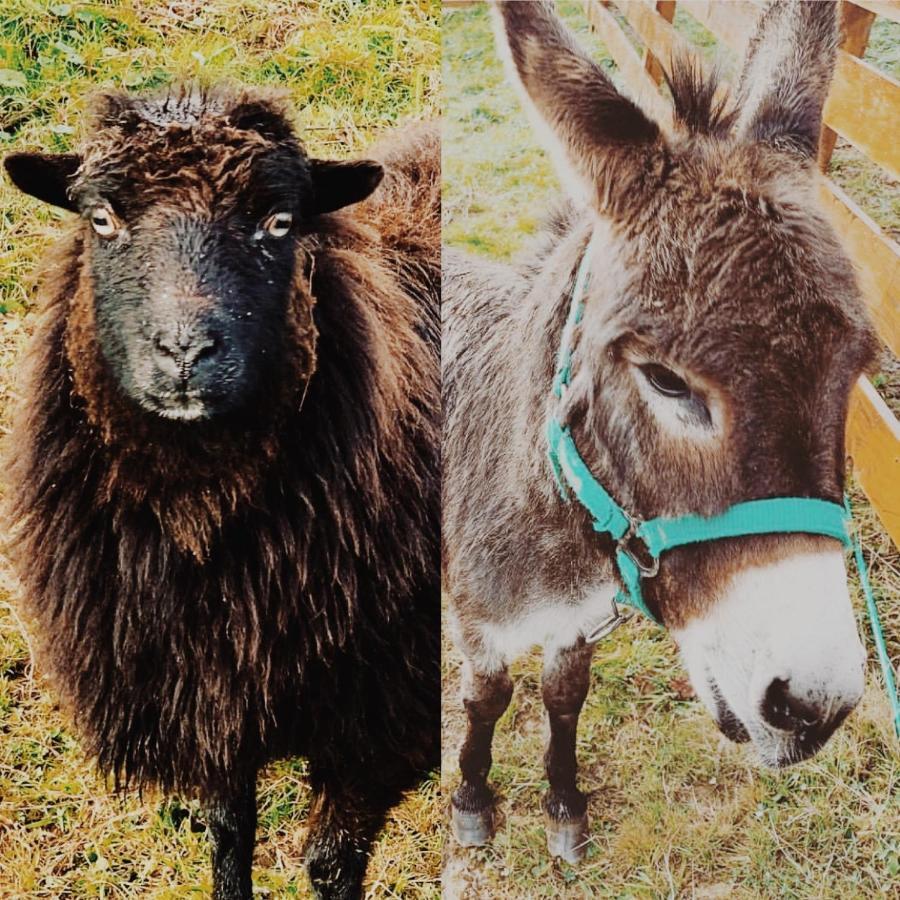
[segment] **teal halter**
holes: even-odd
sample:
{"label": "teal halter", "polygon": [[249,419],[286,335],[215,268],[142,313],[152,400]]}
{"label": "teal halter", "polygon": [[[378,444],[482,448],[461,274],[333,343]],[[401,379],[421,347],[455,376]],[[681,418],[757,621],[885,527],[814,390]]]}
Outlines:
{"label": "teal halter", "polygon": [[[829,536],[849,547],[853,546],[848,527],[850,518],[849,507],[825,500],[808,498],[770,498],[738,503],[719,515],[706,517],[691,514],[673,518],[661,517],[642,522],[625,511],[593,476],[580,454],[569,429],[553,414],[547,424],[548,457],[563,500],[568,502],[570,492],[591,515],[594,531],[608,534],[616,543],[615,559],[621,584],[613,605],[614,617],[617,603],[628,604],[658,622],[641,595],[642,578],[656,576],[662,553],[683,545],[748,535],[802,532]],[[590,279],[591,242],[586,250],[579,266],[561,342],[553,386],[554,396],[559,400],[570,383],[574,336],[583,316],[586,289]],[[644,543],[640,557],[634,553],[634,542]]]}
{"label": "teal halter", "polygon": [[[900,700],[860,540],[850,534],[851,511],[848,497],[843,505],[821,499],[796,497],[759,499],[735,504],[719,515],[708,517],[691,514],[640,521],[627,513],[593,476],[579,453],[569,429],[553,414],[547,424],[548,459],[563,501],[568,502],[570,492],[592,517],[594,530],[609,535],[616,543],[615,559],[621,586],[612,602],[612,614],[586,637],[589,642],[599,640],[626,620],[618,611],[618,603],[632,606],[660,625],[641,595],[642,578],[656,576],[661,555],[668,550],[689,544],[749,535],[789,533],[821,534],[835,539],[854,552],[878,656],[892,710],[895,733],[900,737]],[[559,400],[570,383],[574,336],[583,316],[586,289],[589,282],[592,241],[586,249],[579,266],[559,350],[553,388],[554,397]],[[643,542],[642,556],[635,555],[633,541]]]}
{"label": "teal halter", "polygon": [[[795,497],[758,499],[736,504],[716,516],[708,517],[691,514],[640,521],[623,509],[593,476],[579,453],[569,429],[553,414],[547,424],[547,453],[554,477],[564,502],[568,502],[570,493],[590,514],[595,532],[608,534],[616,543],[615,558],[621,586],[613,601],[611,615],[587,636],[588,642],[599,640],[625,620],[616,604],[630,605],[661,625],[643,600],[641,579],[657,575],[661,553],[683,545],[749,535],[792,533],[820,534],[836,539],[854,552],[878,656],[892,710],[895,733],[900,737],[900,700],[860,540],[850,533],[851,512],[848,497],[843,505],[819,499]],[[585,252],[578,270],[559,351],[553,387],[554,398],[560,399],[570,383],[573,339],[583,315],[586,290],[590,276],[591,242]],[[644,544],[640,557],[634,551],[635,540]]]}
{"label": "teal halter", "polygon": [[[828,501],[809,498],[777,498],[754,500],[734,505],[719,515],[706,517],[691,514],[673,518],[663,517],[640,521],[626,513],[592,475],[580,455],[568,428],[561,426],[555,417],[548,422],[548,454],[563,500],[567,502],[569,491],[591,515],[594,531],[609,534],[616,543],[616,562],[622,587],[615,598],[616,602],[631,606],[658,622],[644,601],[641,588],[642,578],[657,575],[661,553],[684,545],[740,536],[797,532],[826,535],[840,541],[848,548],[853,546],[848,527],[850,516],[847,507]],[[635,540],[643,543],[643,554],[637,557],[633,548]]]}

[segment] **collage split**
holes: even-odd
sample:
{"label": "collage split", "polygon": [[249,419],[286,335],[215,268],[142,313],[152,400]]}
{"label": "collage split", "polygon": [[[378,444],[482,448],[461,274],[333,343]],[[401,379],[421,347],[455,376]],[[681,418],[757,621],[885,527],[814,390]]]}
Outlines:
{"label": "collage split", "polygon": [[0,900],[132,900],[136,898],[502,900],[613,898],[900,898],[900,0],[0,0]]}

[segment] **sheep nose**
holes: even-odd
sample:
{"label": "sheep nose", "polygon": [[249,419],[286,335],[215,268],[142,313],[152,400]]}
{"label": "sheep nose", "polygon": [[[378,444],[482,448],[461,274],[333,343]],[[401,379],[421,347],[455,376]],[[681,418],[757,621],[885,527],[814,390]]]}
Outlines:
{"label": "sheep nose", "polygon": [[212,360],[218,353],[221,347],[221,342],[216,335],[194,327],[181,326],[161,329],[153,336],[153,355],[155,363],[160,371],[173,378],[187,382],[198,366],[203,362]]}
{"label": "sheep nose", "polygon": [[792,690],[790,679],[774,678],[766,689],[761,706],[761,714],[765,721],[775,728],[798,735],[804,739],[821,745],[828,739],[859,701],[862,691],[838,692],[839,696],[817,699],[815,694]]}

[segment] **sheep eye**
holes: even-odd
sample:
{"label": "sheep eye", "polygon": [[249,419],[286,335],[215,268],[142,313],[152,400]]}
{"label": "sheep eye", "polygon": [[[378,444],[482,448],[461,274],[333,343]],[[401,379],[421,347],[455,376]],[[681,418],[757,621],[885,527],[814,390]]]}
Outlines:
{"label": "sheep eye", "polygon": [[102,237],[112,237],[118,230],[118,226],[115,218],[111,211],[105,207],[97,207],[91,211],[90,220],[92,226],[96,233]]}
{"label": "sheep eye", "polygon": [[691,389],[682,378],[670,370],[658,364],[647,364],[640,367],[642,373],[652,388],[661,395],[672,398],[684,399],[691,396]]}
{"label": "sheep eye", "polygon": [[271,236],[278,238],[286,236],[289,232],[294,218],[290,212],[277,212],[270,216],[263,222],[262,229]]}

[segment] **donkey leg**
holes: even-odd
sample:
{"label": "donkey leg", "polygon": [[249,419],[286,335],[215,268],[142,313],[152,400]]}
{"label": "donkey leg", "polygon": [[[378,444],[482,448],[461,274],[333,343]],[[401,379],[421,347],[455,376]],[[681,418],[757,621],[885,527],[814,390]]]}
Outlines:
{"label": "donkey leg", "polygon": [[388,811],[401,799],[402,789],[393,789],[379,783],[379,771],[369,773],[372,782],[364,786],[333,775],[322,778],[313,773],[311,778],[314,800],[309,822],[309,833],[304,852],[306,866],[316,900],[359,900],[363,895],[363,886],[372,842],[385,821]]}
{"label": "donkey leg", "polygon": [[249,900],[252,896],[252,863],[257,817],[255,778],[230,795],[218,798],[206,806],[207,818],[212,847],[213,900]]}
{"label": "donkey leg", "polygon": [[549,717],[549,737],[544,762],[549,788],[543,800],[548,847],[550,854],[575,864],[582,859],[589,834],[586,797],[577,787],[576,737],[578,718],[588,690],[591,658],[593,647],[580,640],[577,644],[545,654],[542,687],[543,701]]}
{"label": "donkey leg", "polygon": [[506,709],[512,697],[513,685],[506,666],[496,672],[484,673],[470,671],[468,665],[463,687],[463,698],[468,720],[467,733],[460,752],[461,783],[452,796],[452,831],[461,846],[480,846],[487,842],[493,834],[493,818],[494,796],[486,781],[492,763],[491,746],[496,722]]}

